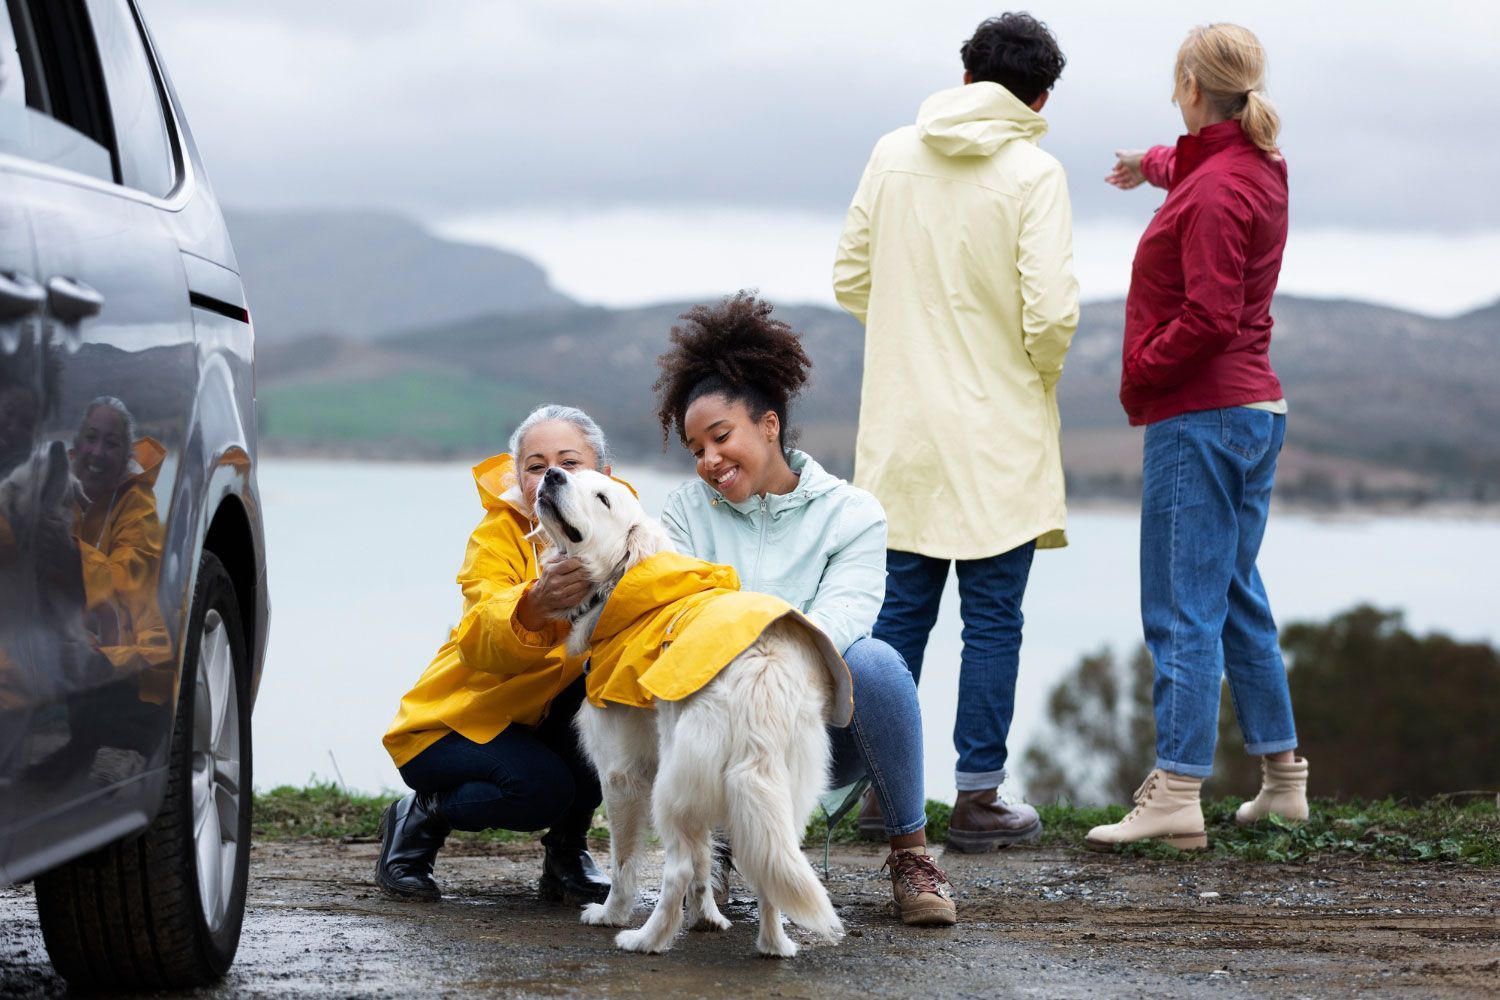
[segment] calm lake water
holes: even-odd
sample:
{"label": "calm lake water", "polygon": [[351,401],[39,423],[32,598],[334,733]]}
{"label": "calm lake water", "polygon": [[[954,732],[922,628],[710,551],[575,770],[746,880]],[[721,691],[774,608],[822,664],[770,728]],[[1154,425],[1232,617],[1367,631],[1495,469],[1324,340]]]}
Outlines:
{"label": "calm lake water", "polygon": [[[457,619],[462,599],[453,580],[481,509],[468,467],[457,464],[392,464],[272,459],[261,463],[272,602],[271,637],[255,719],[255,784],[259,789],[329,778],[366,792],[404,787],[379,742],[403,693],[420,674]],[[1405,610],[1409,627],[1467,639],[1500,640],[1494,567],[1500,564],[1500,520],[1275,514],[1267,535],[1260,564],[1279,620],[1322,619],[1362,601]],[[1013,765],[1043,728],[1046,696],[1083,654],[1108,646],[1127,652],[1139,642],[1136,514],[1120,511],[1076,511],[1069,521],[1070,547],[1037,554],[1024,606],[1027,621],[1010,747]],[[928,797],[952,799],[954,755],[951,742],[960,647],[956,587],[952,579],[931,641],[921,684]],[[635,484],[648,511],[656,514],[669,490],[690,474],[621,466],[615,472]]]}

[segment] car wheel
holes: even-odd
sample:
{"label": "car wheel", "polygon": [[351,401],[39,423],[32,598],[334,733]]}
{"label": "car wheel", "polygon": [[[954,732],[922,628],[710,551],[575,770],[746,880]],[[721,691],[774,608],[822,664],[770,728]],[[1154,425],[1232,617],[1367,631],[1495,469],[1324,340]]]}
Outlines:
{"label": "car wheel", "polygon": [[45,944],[55,969],[74,986],[147,989],[191,987],[219,980],[232,963],[239,941],[247,884],[252,808],[249,662],[233,583],[216,556],[203,554],[189,620],[182,681],[171,742],[167,787],[161,810],[144,833],[109,846],[37,878],[36,897]]}

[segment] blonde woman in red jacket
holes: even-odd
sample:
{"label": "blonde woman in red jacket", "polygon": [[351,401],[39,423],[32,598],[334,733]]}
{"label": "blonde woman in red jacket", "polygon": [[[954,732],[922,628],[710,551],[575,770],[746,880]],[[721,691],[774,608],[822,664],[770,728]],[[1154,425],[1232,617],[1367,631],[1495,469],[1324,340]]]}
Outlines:
{"label": "blonde woman in red jacket", "polygon": [[1237,25],[1217,24],[1193,29],[1177,54],[1173,94],[1188,132],[1172,148],[1159,146],[1143,153],[1121,152],[1108,182],[1124,190],[1148,182],[1169,192],[1137,246],[1127,304],[1120,397],[1132,425],[1145,425],[1141,550],[1141,603],[1145,638],[1155,663],[1156,766],[1136,793],[1136,806],[1121,822],[1091,829],[1086,843],[1100,849],[1155,838],[1188,850],[1207,846],[1198,790],[1212,769],[1222,680],[1226,673],[1248,753],[1262,756],[1263,786],[1236,816],[1244,824],[1274,813],[1288,820],[1306,819],[1307,762],[1296,757],[1297,738],[1277,630],[1255,561],[1265,529],[1277,458],[1284,438],[1287,406],[1268,355],[1273,324],[1271,308],[1287,234],[1287,168],[1276,142],[1280,119],[1265,95],[1265,54],[1254,34]]}

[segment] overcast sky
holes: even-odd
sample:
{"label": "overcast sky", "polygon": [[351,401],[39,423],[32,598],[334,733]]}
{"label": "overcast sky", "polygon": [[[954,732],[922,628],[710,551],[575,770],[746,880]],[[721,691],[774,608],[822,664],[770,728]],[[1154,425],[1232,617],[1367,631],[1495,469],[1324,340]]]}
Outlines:
{"label": "overcast sky", "polygon": [[[828,271],[839,224],[870,147],[882,133],[909,122],[927,94],[959,82],[958,46],[982,17],[1006,9],[965,2],[791,2],[434,0],[419,4],[371,0],[141,0],[221,199],[236,207],[369,206],[403,211],[446,233],[513,248],[538,258],[564,290],[586,300],[623,304],[758,286],[774,297],[828,302]],[[1284,115],[1283,144],[1291,169],[1293,232],[1282,287],[1307,294],[1357,296],[1447,315],[1500,298],[1500,4],[1482,0],[1422,3],[1153,3],[1146,12],[1118,2],[1059,0],[1029,9],[1052,25],[1070,62],[1045,112],[1053,128],[1043,143],[1068,169],[1075,209],[1078,264],[1086,298],[1122,293],[1135,238],[1161,196],[1145,189],[1123,194],[1101,183],[1115,148],[1173,141],[1182,126],[1168,93],[1175,47],[1192,24],[1232,19],[1257,31],[1270,54],[1270,94]]]}

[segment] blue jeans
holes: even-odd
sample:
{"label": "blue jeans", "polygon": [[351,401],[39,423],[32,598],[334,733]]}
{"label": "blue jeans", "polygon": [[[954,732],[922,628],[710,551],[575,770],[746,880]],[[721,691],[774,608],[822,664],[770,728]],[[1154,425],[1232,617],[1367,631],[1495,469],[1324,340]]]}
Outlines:
{"label": "blue jeans", "polygon": [[[958,703],[953,736],[957,753],[956,788],[961,791],[994,789],[1005,780],[1008,732],[1012,721],[1023,624],[1022,603],[1036,545],[1029,542],[1005,553],[982,559],[956,561],[963,628]],[[927,639],[936,621],[950,561],[891,549],[887,554],[887,594],[873,633],[899,652],[919,683]]]}
{"label": "blue jeans", "polygon": [[865,638],[855,641],[843,654],[853,682],[854,712],[850,727],[829,729],[833,755],[833,784],[836,788],[869,776],[880,805],[888,838],[922,830],[926,823],[923,778],[922,725],[914,679],[898,651],[879,639]]}
{"label": "blue jeans", "polygon": [[1276,627],[1256,562],[1266,525],[1277,459],[1286,432],[1284,415],[1235,407],[1189,413],[1150,424],[1145,431],[1140,563],[1142,616],[1145,638],[1155,664],[1153,695],[1157,733],[1157,768],[1186,776],[1207,777],[1212,773],[1222,681],[1227,673],[1233,707],[1250,754],[1267,755],[1297,747],[1289,690]]}
{"label": "blue jeans", "polygon": [[398,769],[404,782],[415,791],[438,793],[439,811],[454,829],[473,831],[491,829],[530,831],[551,827],[543,842],[576,842],[585,837],[602,796],[598,778],[582,750],[572,724],[583,697],[585,680],[582,676],[554,699],[544,720],[535,727],[512,723],[486,744],[476,743],[453,731]]}

